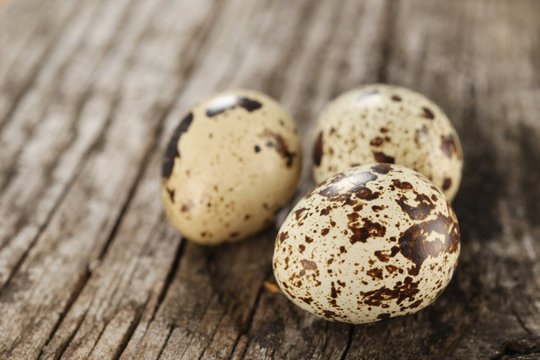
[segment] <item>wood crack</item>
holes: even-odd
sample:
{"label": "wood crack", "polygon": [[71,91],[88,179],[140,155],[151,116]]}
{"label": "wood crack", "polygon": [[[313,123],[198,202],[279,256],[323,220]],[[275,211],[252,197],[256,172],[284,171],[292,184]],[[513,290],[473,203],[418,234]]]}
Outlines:
{"label": "wood crack", "polygon": [[114,318],[110,318],[106,319],[98,335],[86,357],[86,359],[89,359],[98,344],[106,329],[112,320]]}
{"label": "wood crack", "polygon": [[[75,101],[73,120],[70,131],[80,120],[80,116],[83,108],[93,91],[92,85],[88,83],[79,96]],[[16,170],[18,162],[22,149],[20,149],[13,157],[11,164],[6,171],[7,176],[3,178],[0,187],[0,192],[6,189],[16,174]],[[54,78],[59,79],[63,78],[65,73],[73,59],[77,56],[78,51],[82,49],[83,45],[81,41],[74,49],[62,62],[59,66]],[[94,68],[88,71],[94,73],[98,70],[101,63],[111,51],[119,38],[121,31],[117,31],[104,47],[104,51],[100,55],[96,61]],[[122,29],[125,25],[131,13],[132,6],[127,6],[127,10],[122,15],[118,23],[118,29]],[[58,152],[63,155],[75,141],[77,137],[76,132],[72,131],[70,138]],[[56,161],[46,166],[43,172],[45,176],[50,177],[52,171],[59,162],[59,157]],[[93,21],[88,22],[87,30],[91,30],[95,26],[94,21],[99,20],[100,12],[96,10],[93,16]],[[31,140],[33,136],[33,127],[27,137]],[[46,181],[43,188],[47,189],[50,181]],[[51,97],[62,97],[62,95],[53,93]],[[46,112],[47,108],[42,109],[42,115]],[[107,133],[102,130],[101,135]],[[124,77],[120,77],[122,82]],[[39,197],[41,193],[36,196]]]}
{"label": "wood crack", "polygon": [[[321,347],[321,354],[324,354],[327,348],[328,342],[328,336],[325,336],[324,339],[323,343]],[[324,326],[324,331],[327,335],[328,333],[328,323],[325,323]],[[314,351],[313,350],[311,355],[312,359],[314,357],[313,355]]]}
{"label": "wood crack", "polygon": [[[79,330],[84,321],[85,321],[88,310],[84,312],[84,313],[80,320],[79,320],[75,329],[74,330],[62,345],[59,347],[54,356],[54,360],[57,360],[61,358],[71,342],[72,341]],[[49,342],[52,338],[52,335],[49,339]],[[37,358],[41,358],[41,354],[40,356]],[[43,354],[43,350],[42,348],[42,352]]]}
{"label": "wood crack", "polygon": [[171,336],[173,331],[174,331],[175,327],[173,324],[172,326],[170,326],[165,340],[162,346],[161,347],[156,359],[160,359],[164,351]]}
{"label": "wood crack", "polygon": [[[174,106],[177,96],[173,96],[171,102],[162,110],[158,121],[159,125],[156,130],[148,150],[144,156],[134,182],[130,188],[127,200],[122,207],[111,232],[98,256],[100,262],[103,260],[116,236],[123,219],[137,190],[139,184],[146,170],[150,157],[153,153],[157,143],[161,136],[165,124],[165,120]],[[165,283],[159,295],[150,323],[154,320],[155,316],[163,301],[179,267],[180,259],[183,252],[185,241],[182,240],[179,245],[170,271],[167,276]],[[123,340],[124,342],[117,354],[118,358],[122,354],[130,340],[142,316],[142,310],[136,321],[131,325],[129,330]],[[209,34],[210,27],[206,27],[199,31],[194,31],[197,35],[193,40],[193,44],[196,44],[199,48],[203,46]],[[198,63],[196,55],[186,62],[182,68],[182,76],[188,79],[190,75]],[[90,353],[91,354],[98,342],[106,326],[104,326]],[[179,81],[177,88],[174,92],[176,94],[180,91],[181,85]],[[198,37],[201,41],[196,41]],[[69,341],[65,347],[69,346]]]}
{"label": "wood crack", "polygon": [[[264,282],[259,288],[252,308],[250,312],[244,329],[241,331],[239,333],[235,340],[234,344],[230,353],[229,356],[230,358],[234,353],[239,341],[242,336],[248,335],[252,327],[254,317],[264,290]],[[243,359],[248,348],[250,339],[249,338],[240,357],[242,359]],[[272,271],[270,270],[264,278],[266,279],[270,277]]]}
{"label": "wood crack", "polygon": [[510,339],[505,341],[501,352],[495,356],[491,357],[491,360],[500,360],[513,358],[523,356],[529,355],[540,354],[540,337],[535,339]]}
{"label": "wood crack", "polygon": [[351,325],[350,328],[349,332],[346,346],[343,353],[342,354],[340,359],[343,360],[345,360],[348,354],[351,347],[353,341],[354,327],[355,326]]}
{"label": "wood crack", "polygon": [[134,181],[130,187],[127,198],[122,207],[117,217],[113,227],[98,257],[98,261],[102,261],[111,245],[115,237],[130,204],[134,197],[134,195],[148,165],[148,161],[151,156],[163,127],[164,119],[169,112],[170,108],[162,114],[160,121],[160,125],[154,135],[148,150],[143,157],[142,166],[138,170],[137,174]]}
{"label": "wood crack", "polygon": [[[82,292],[91,275],[90,269],[86,269],[86,270],[81,276],[77,283],[76,287],[60,313],[58,318],[54,325],[46,342],[43,346],[37,358],[41,356],[45,348],[49,343],[55,333],[73,305]],[[18,344],[18,342],[14,342],[10,348],[6,352],[7,355],[10,355],[13,350]]]}
{"label": "wood crack", "polygon": [[[112,119],[117,109],[120,99],[120,94],[116,93],[111,102],[111,108],[108,116],[99,134],[90,146],[85,150],[71,176],[67,180],[64,188],[56,200],[45,220],[24,252],[13,268],[4,284],[0,284],[0,297],[3,291],[7,287],[26,259],[31,251],[37,243],[43,232],[47,227],[60,205],[75,183],[85,164],[95,150],[99,148],[112,123]],[[75,107],[74,118],[74,125],[79,120],[86,100],[91,93],[91,89],[84,90]],[[100,58],[100,62],[111,50],[113,45],[116,41],[117,35],[109,43],[104,53]],[[49,178],[53,168],[58,164],[59,160],[57,158],[56,162],[51,164],[44,172]],[[7,179],[3,182],[1,187],[2,189],[8,185],[14,171],[10,171]],[[76,136],[72,136],[70,141],[63,147],[61,154],[64,155],[64,150],[68,149],[70,144],[72,144]],[[50,181],[47,181],[43,189],[37,196],[38,198],[44,190],[48,188]],[[123,24],[128,19],[128,15],[124,15],[120,23]],[[9,244],[9,240],[5,243],[0,245],[0,251]],[[120,79],[122,82],[128,72],[127,71],[124,71]]]}
{"label": "wood crack", "polygon": [[[37,243],[42,234],[47,227],[55,212],[59,207],[61,203],[69,191],[79,174],[77,173],[72,180],[68,186],[64,189],[51,210],[46,219],[39,229],[27,248],[19,259],[15,264],[13,268],[5,282],[0,286],[0,296],[2,296],[4,291],[8,288],[13,278],[27,258],[30,252],[34,247]],[[4,244],[0,248],[1,252],[2,248],[8,244]]]}
{"label": "wood crack", "polygon": [[202,359],[207,349],[211,346],[217,332],[219,325],[223,319],[225,315],[225,311],[220,314],[220,317],[216,323],[216,325],[213,330],[207,345],[202,351],[198,358],[198,360]]}
{"label": "wood crack", "polygon": [[[65,187],[62,191],[60,195],[56,200],[45,220],[32,240],[29,245],[15,265],[5,282],[0,287],[0,297],[3,291],[8,287],[11,281],[26,259],[31,251],[37,243],[42,234],[45,230],[56,212],[74,184],[79,176],[83,168],[83,165],[93,152],[99,146],[101,139],[105,134],[111,123],[111,117],[109,117],[104,126],[100,136],[98,136],[92,145],[87,149],[72,176],[67,182]],[[118,98],[113,102],[112,111],[110,112],[114,113]],[[0,246],[0,252],[7,244],[7,243]]]}
{"label": "wood crack", "polygon": [[136,315],[130,325],[123,337],[119,348],[113,356],[112,359],[116,360],[119,359],[123,352],[126,348],[128,343],[132,337],[137,327],[141,321],[144,311],[147,305],[149,299],[148,298],[143,306],[137,308]]}
{"label": "wood crack", "polygon": [[158,297],[155,308],[149,323],[153,322],[158,311],[161,306],[174,279],[179,269],[180,264],[180,260],[184,252],[186,240],[182,239],[176,250],[176,253],[172,264],[169,272],[166,277],[164,284]]}
{"label": "wood crack", "polygon": [[86,284],[90,278],[92,273],[88,267],[77,283],[74,290],[71,295],[71,296],[66,304],[48,337],[48,340],[43,347],[44,349],[48,345],[64,319],[69,312],[73,305],[79,297],[83,290]]}
{"label": "wood crack", "polygon": [[533,333],[525,324],[524,322],[515,309],[512,309],[512,313],[513,313],[516,319],[525,332],[532,335]]}

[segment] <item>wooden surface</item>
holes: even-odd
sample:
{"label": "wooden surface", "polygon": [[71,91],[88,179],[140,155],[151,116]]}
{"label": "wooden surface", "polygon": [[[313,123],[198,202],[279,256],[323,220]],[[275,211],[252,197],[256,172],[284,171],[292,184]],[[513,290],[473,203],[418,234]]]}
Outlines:
{"label": "wooden surface", "polygon": [[[401,0],[311,0],[113,0],[0,0],[0,359],[111,359],[211,359],[307,359],[540,359],[540,2],[536,0]],[[296,119],[303,135],[305,168],[297,198],[313,185],[310,175],[311,130],[316,116],[326,101],[356,85],[383,81],[410,87],[430,96],[447,112],[461,135],[466,163],[462,186],[454,204],[462,228],[462,256],[453,281],[437,303],[415,315],[385,321],[369,327],[325,322],[299,310],[272,288],[271,255],[277,224],[245,242],[207,249],[185,242],[165,220],[159,197],[159,166],[168,136],[189,107],[200,99],[225,88],[246,87],[261,90],[280,100]]]}

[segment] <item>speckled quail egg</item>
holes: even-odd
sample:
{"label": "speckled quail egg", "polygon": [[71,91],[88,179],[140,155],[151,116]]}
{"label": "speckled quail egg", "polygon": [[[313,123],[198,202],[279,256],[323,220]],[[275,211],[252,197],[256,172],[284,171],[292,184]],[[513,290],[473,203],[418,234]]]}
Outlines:
{"label": "speckled quail egg", "polygon": [[361,87],[345,93],[328,104],[319,117],[315,137],[313,155],[313,174],[315,181],[319,183],[334,174],[355,166],[372,163],[394,163],[411,168],[421,173],[442,189],[451,202],[458,190],[462,172],[462,150],[458,136],[447,116],[436,104],[423,95],[402,87],[378,84]]}
{"label": "speckled quail egg", "polygon": [[203,244],[212,245],[239,240],[257,232],[273,221],[276,213],[290,198],[295,192],[301,170],[301,143],[294,121],[278,102],[262,93],[250,90],[237,90],[222,93],[206,99],[191,109],[175,130],[165,154],[162,170],[162,198],[167,216],[174,227],[190,240]]}
{"label": "speckled quail egg", "polygon": [[429,305],[438,297],[450,281],[457,263],[460,250],[460,237],[457,219],[449,203],[442,192],[420,173],[402,166],[386,164],[373,164],[353,168],[329,178],[301,199],[285,220],[277,236],[273,258],[274,275],[281,290],[291,301],[303,309],[325,319],[357,324],[374,322],[383,319],[413,313]]}

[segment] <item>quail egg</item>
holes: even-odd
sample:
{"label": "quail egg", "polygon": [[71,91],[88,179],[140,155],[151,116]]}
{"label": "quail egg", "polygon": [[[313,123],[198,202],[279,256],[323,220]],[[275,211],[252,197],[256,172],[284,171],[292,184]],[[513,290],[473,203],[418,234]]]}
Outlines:
{"label": "quail egg", "polygon": [[273,269],[277,283],[284,294],[299,307],[327,320],[358,324],[375,322],[383,319],[417,312],[434,301],[449,283],[456,267],[460,250],[460,237],[457,219],[444,194],[425,177],[416,171],[401,166],[388,164],[373,164],[353,168],[330,177],[301,199],[287,217],[277,236],[273,258]]}
{"label": "quail egg", "polygon": [[295,192],[301,170],[301,143],[294,121],[281,105],[267,95],[251,90],[236,90],[222,93],[204,100],[189,111],[174,132],[165,153],[162,170],[162,198],[167,216],[174,227],[188,239],[201,244],[212,245],[240,240],[260,230],[273,221],[276,214]]}
{"label": "quail egg", "polygon": [[461,179],[462,169],[462,150],[458,136],[447,116],[438,106],[422,94],[402,87],[378,84],[361,87],[345,93],[334,100],[324,109],[319,118],[315,135],[313,154],[313,174],[315,181],[319,183],[334,174],[355,166],[371,163],[393,163],[405,166],[418,171],[443,190],[450,202],[457,193]]}

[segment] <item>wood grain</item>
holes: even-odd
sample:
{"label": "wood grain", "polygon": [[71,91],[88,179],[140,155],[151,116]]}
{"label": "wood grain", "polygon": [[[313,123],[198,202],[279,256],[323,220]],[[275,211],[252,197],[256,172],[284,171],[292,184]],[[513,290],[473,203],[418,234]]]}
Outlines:
{"label": "wood grain", "polygon": [[[533,0],[424,1],[420,0],[255,1],[233,0],[161,0],[0,1],[0,359],[158,359],[472,359],[540,359],[540,57],[540,2]],[[208,248],[185,242],[166,221],[159,198],[159,167],[168,136],[191,105],[216,91],[247,86],[278,98],[297,120],[303,138],[304,162],[303,177],[295,199],[314,186],[310,176],[312,132],[317,114],[328,100],[357,85],[384,81],[406,86],[430,96],[447,112],[460,134],[466,158],[462,187],[454,203],[462,231],[462,253],[458,270],[448,289],[434,305],[412,316],[384,321],[367,327],[325,322],[299,310],[272,288],[271,256],[275,234],[290,205],[279,214],[276,224],[241,243]]]}

